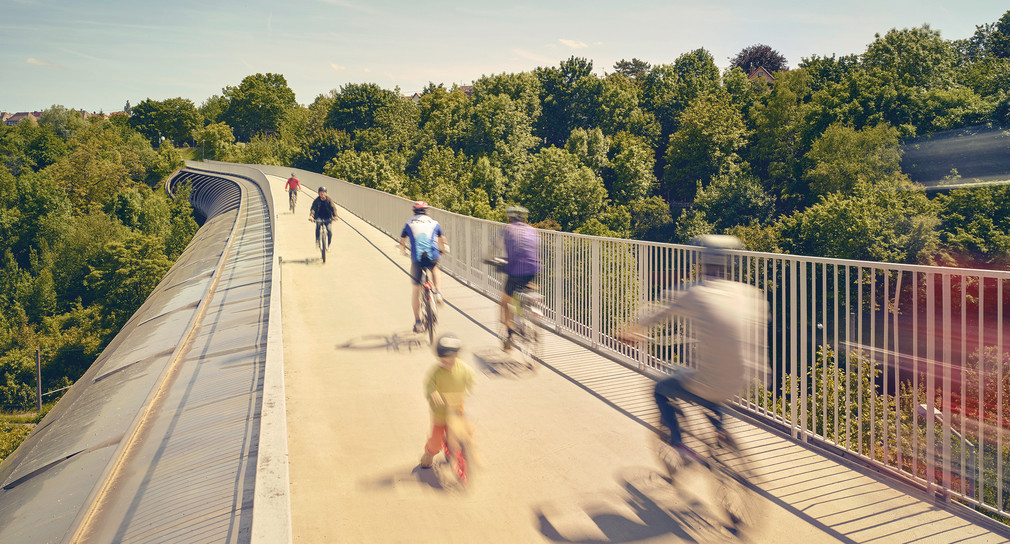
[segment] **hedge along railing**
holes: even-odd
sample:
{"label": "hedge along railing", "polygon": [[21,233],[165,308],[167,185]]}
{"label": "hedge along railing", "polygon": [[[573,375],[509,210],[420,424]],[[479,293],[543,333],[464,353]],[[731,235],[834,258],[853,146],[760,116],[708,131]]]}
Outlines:
{"label": "hedge along railing", "polygon": [[[1010,297],[1010,273],[1002,272],[853,261],[739,251],[733,253],[732,278],[755,286],[765,294],[770,308],[766,348],[758,357],[768,365],[767,384],[749,389],[736,400],[737,407],[801,440],[830,447],[945,498],[954,498],[988,512],[1009,515],[1010,492],[1010,359],[1004,339],[1007,326],[1004,316]],[[697,252],[689,246],[603,238],[540,230],[543,268],[539,282],[546,303],[544,327],[647,374],[693,363],[691,324],[678,318],[656,329],[650,346],[630,347],[615,340],[620,328],[663,292],[695,280]],[[443,270],[490,297],[496,297],[504,279],[483,263],[503,225],[434,209],[430,212],[442,224],[452,249],[439,263]],[[409,200],[330,178],[330,190],[337,203],[396,239],[411,213]]]}

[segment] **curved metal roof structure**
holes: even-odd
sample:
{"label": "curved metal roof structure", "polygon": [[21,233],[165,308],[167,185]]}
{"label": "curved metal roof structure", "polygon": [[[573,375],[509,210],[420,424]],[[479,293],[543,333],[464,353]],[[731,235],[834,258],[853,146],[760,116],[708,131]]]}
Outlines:
{"label": "curved metal roof structure", "polygon": [[234,166],[206,170],[203,165],[178,171],[167,186],[170,191],[181,183],[191,183],[191,202],[207,219],[181,257],[142,306],[24,443],[0,465],[0,542],[290,542],[279,301],[274,251],[273,205],[265,176],[257,170]]}

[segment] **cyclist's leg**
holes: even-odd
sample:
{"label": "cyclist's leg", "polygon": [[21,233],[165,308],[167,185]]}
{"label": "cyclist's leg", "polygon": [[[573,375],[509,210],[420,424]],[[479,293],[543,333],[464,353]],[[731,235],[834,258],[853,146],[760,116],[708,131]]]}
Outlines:
{"label": "cyclist's leg", "polygon": [[320,240],[320,235],[321,225],[318,223],[316,223],[315,230],[315,238],[316,244],[318,247]]}
{"label": "cyclist's leg", "polygon": [[328,245],[332,245],[332,230],[331,225],[332,221],[331,221],[326,222],[327,241]]}
{"label": "cyclist's leg", "polygon": [[415,322],[415,332],[417,332],[417,326],[420,322],[420,307],[421,275],[421,268],[420,264],[412,260],[411,265],[411,279],[412,283],[411,298],[411,306]]}
{"label": "cyclist's leg", "polygon": [[669,443],[672,445],[678,445],[682,443],[682,438],[676,408],[670,404],[669,400],[684,398],[687,392],[683,387],[681,380],[682,376],[675,375],[658,382],[655,387],[654,392],[654,397],[661,416],[662,423],[666,426],[670,433]]}

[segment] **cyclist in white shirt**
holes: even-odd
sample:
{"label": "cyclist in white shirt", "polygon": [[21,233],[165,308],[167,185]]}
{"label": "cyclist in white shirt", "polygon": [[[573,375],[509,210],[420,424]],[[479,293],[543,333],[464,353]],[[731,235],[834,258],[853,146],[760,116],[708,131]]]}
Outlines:
{"label": "cyclist in white shirt", "polygon": [[415,320],[414,331],[420,333],[423,329],[420,319],[420,308],[419,295],[421,287],[422,269],[430,269],[437,303],[441,304],[443,300],[440,291],[440,274],[437,264],[441,254],[446,250],[446,239],[439,223],[427,214],[428,204],[423,201],[414,202],[413,209],[414,215],[405,225],[401,233],[400,242],[401,252],[407,254],[406,242],[410,240],[411,275],[413,286],[411,298],[411,304]]}

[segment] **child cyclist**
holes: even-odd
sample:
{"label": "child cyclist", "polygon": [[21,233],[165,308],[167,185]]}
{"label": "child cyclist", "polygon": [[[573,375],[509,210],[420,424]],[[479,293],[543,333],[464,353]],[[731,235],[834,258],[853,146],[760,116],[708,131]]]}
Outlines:
{"label": "child cyclist", "polygon": [[[475,378],[474,370],[458,359],[458,353],[462,347],[462,341],[453,333],[445,333],[436,340],[435,347],[438,363],[431,369],[425,382],[425,393],[431,412],[432,432],[424,447],[424,453],[420,462],[421,468],[430,468],[434,457],[442,448],[446,438],[447,422],[447,410],[452,409],[463,411],[463,399],[473,386]],[[458,447],[450,444],[450,451]]]}

